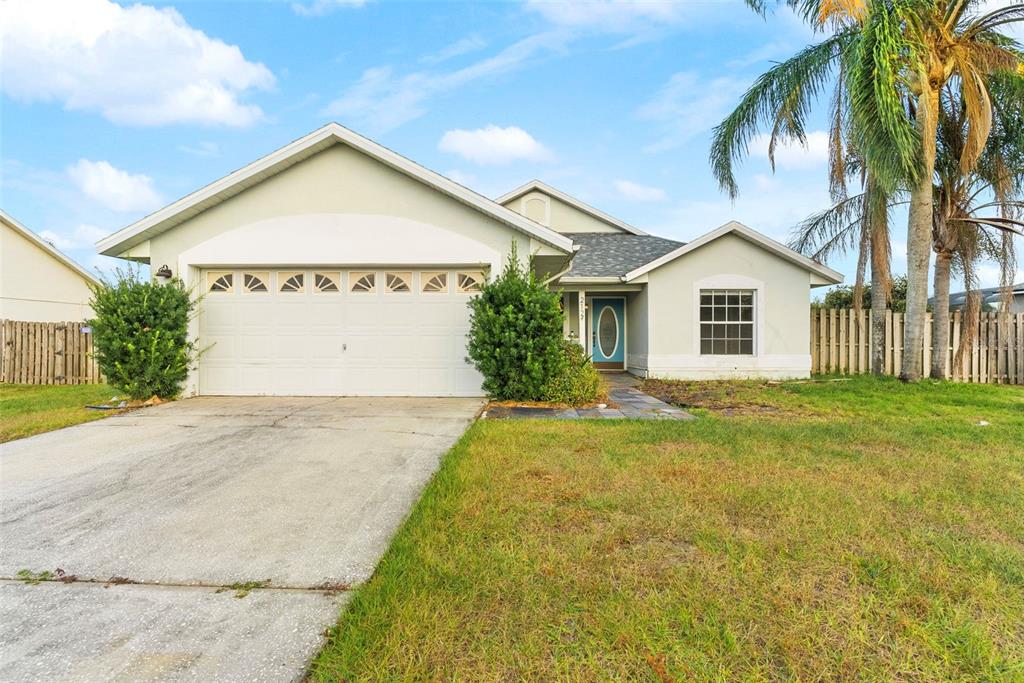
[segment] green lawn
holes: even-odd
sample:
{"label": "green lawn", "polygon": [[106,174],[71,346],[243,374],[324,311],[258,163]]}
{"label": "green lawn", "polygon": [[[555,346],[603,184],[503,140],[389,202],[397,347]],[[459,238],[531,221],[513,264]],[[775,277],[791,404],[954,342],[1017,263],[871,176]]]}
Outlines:
{"label": "green lawn", "polygon": [[116,393],[106,385],[22,385],[0,384],[0,443],[63,427],[105,417],[107,412],[85,410],[84,405],[104,403]]}
{"label": "green lawn", "polygon": [[491,681],[506,680],[1024,680],[1024,388],[941,384],[902,385],[894,380],[857,379],[848,382],[765,385],[746,383],[699,385],[714,398],[696,422],[585,421],[479,422],[454,447],[369,582],[358,590],[310,671],[317,681],[384,679]]}

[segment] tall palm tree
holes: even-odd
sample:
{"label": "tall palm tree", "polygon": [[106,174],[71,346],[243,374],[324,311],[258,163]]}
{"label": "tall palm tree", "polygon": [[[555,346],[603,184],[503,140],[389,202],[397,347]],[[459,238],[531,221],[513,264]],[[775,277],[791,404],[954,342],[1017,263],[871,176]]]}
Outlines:
{"label": "tall palm tree", "polygon": [[1008,73],[993,78],[990,85],[994,112],[992,132],[976,164],[965,173],[960,163],[969,134],[964,100],[947,86],[943,94],[938,137],[932,232],[932,248],[936,255],[933,289],[934,293],[932,346],[930,375],[939,380],[946,376],[949,344],[949,295],[951,271],[958,262],[967,288],[971,288],[975,261],[984,255],[999,261],[1005,287],[1009,287],[1015,264],[1013,235],[1024,235],[1024,223],[1017,219],[1024,209],[1021,197],[1024,189],[1024,73]]}
{"label": "tall palm tree", "polygon": [[1024,5],[1011,5],[979,16],[979,0],[868,0],[849,76],[854,134],[870,168],[878,172],[883,182],[892,188],[909,179],[909,206],[907,242],[908,286],[905,325],[902,378],[914,382],[922,376],[922,355],[912,351],[921,348],[926,321],[928,282],[931,250],[938,126],[943,89],[950,88],[963,100],[966,139],[958,161],[962,171],[967,172],[977,163],[991,131],[993,115],[989,85],[992,76],[1017,69],[1020,61],[1019,45],[997,29],[1010,23],[1024,20]]}
{"label": "tall palm tree", "polygon": [[[931,240],[932,181],[934,174],[940,89],[951,83],[964,94],[969,134],[960,163],[965,169],[973,166],[990,133],[992,115],[986,79],[1019,63],[1016,43],[997,31],[1003,25],[1024,19],[1024,5],[1013,5],[976,17],[979,0],[786,0],[786,4],[820,27],[831,27],[834,33],[763,74],[744,96],[737,108],[715,129],[710,164],[721,187],[734,199],[739,192],[733,166],[746,155],[748,144],[761,127],[771,124],[770,159],[779,140],[806,140],[807,119],[813,103],[829,83],[834,83],[832,139],[834,148],[844,122],[875,183],[887,194],[909,185],[910,207],[908,223],[908,304],[904,348],[920,348],[925,320]],[[906,353],[901,374],[908,381],[921,377],[921,354]],[[746,0],[755,11],[765,12],[768,0]],[[836,164],[832,164],[831,177],[836,176]]]}

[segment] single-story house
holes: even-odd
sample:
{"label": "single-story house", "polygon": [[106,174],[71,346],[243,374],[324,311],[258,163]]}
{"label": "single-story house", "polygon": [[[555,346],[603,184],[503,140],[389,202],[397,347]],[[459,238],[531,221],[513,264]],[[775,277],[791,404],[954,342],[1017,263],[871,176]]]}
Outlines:
{"label": "single-story house", "polygon": [[83,321],[92,316],[90,286],[99,281],[83,267],[5,212],[0,209],[0,319],[36,322],[74,322]]}
{"label": "single-story house", "polygon": [[539,182],[530,183],[496,200],[489,199],[333,122],[99,241],[100,253],[150,264],[154,271],[176,275],[205,295],[192,332],[206,351],[189,379],[185,394],[242,395],[480,395],[482,379],[464,356],[470,314],[466,304],[486,278],[501,271],[513,244],[535,272],[563,293],[565,335],[583,344],[599,367],[665,377],[800,377],[809,375],[809,288],[841,282],[841,275],[736,222],[724,225],[687,244],[650,235]]}

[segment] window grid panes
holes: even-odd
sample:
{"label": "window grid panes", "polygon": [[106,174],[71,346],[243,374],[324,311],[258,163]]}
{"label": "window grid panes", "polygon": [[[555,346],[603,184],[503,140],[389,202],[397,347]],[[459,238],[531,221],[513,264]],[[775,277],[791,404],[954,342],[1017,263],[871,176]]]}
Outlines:
{"label": "window grid panes", "polygon": [[421,272],[422,291],[428,293],[443,293],[448,291],[448,272]]}
{"label": "window grid panes", "polygon": [[459,293],[472,293],[480,291],[483,281],[483,273],[478,271],[471,271],[467,272],[461,272],[457,273],[457,285]]}
{"label": "window grid panes", "polygon": [[700,353],[711,355],[754,355],[754,294],[753,290],[700,290]]}

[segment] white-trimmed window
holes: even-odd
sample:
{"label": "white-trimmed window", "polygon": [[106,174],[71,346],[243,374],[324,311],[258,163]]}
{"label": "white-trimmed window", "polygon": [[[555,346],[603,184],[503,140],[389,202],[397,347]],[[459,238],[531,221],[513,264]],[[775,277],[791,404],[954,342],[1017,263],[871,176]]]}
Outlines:
{"label": "white-trimmed window", "polygon": [[420,274],[421,280],[421,288],[424,293],[448,293],[448,272],[437,272],[425,271]]}
{"label": "white-trimmed window", "polygon": [[264,293],[269,292],[269,288],[268,284],[270,280],[269,272],[244,272],[242,276],[243,292],[248,293]]}
{"label": "white-trimmed window", "polygon": [[232,293],[234,290],[234,280],[233,273],[221,271],[211,271],[207,273],[207,279],[208,291],[212,293]]}
{"label": "white-trimmed window", "polygon": [[700,294],[699,316],[700,334],[700,354],[705,355],[753,355],[755,328],[754,318],[755,300],[755,291],[746,289],[701,289]]}
{"label": "white-trimmed window", "polygon": [[340,288],[341,276],[340,272],[315,272],[313,276],[314,293],[340,293]]}
{"label": "white-trimmed window", "polygon": [[484,280],[483,272],[479,271],[461,271],[457,273],[457,288],[460,293],[474,293],[480,291]]}
{"label": "white-trimmed window", "polygon": [[304,272],[285,271],[278,272],[279,291],[283,293],[303,293],[305,290],[305,283]]}
{"label": "white-trimmed window", "polygon": [[353,271],[349,273],[350,291],[354,293],[374,293],[376,290],[376,285],[375,272],[367,272]]}
{"label": "white-trimmed window", "polygon": [[385,272],[385,284],[387,293],[406,293],[411,292],[412,272]]}

